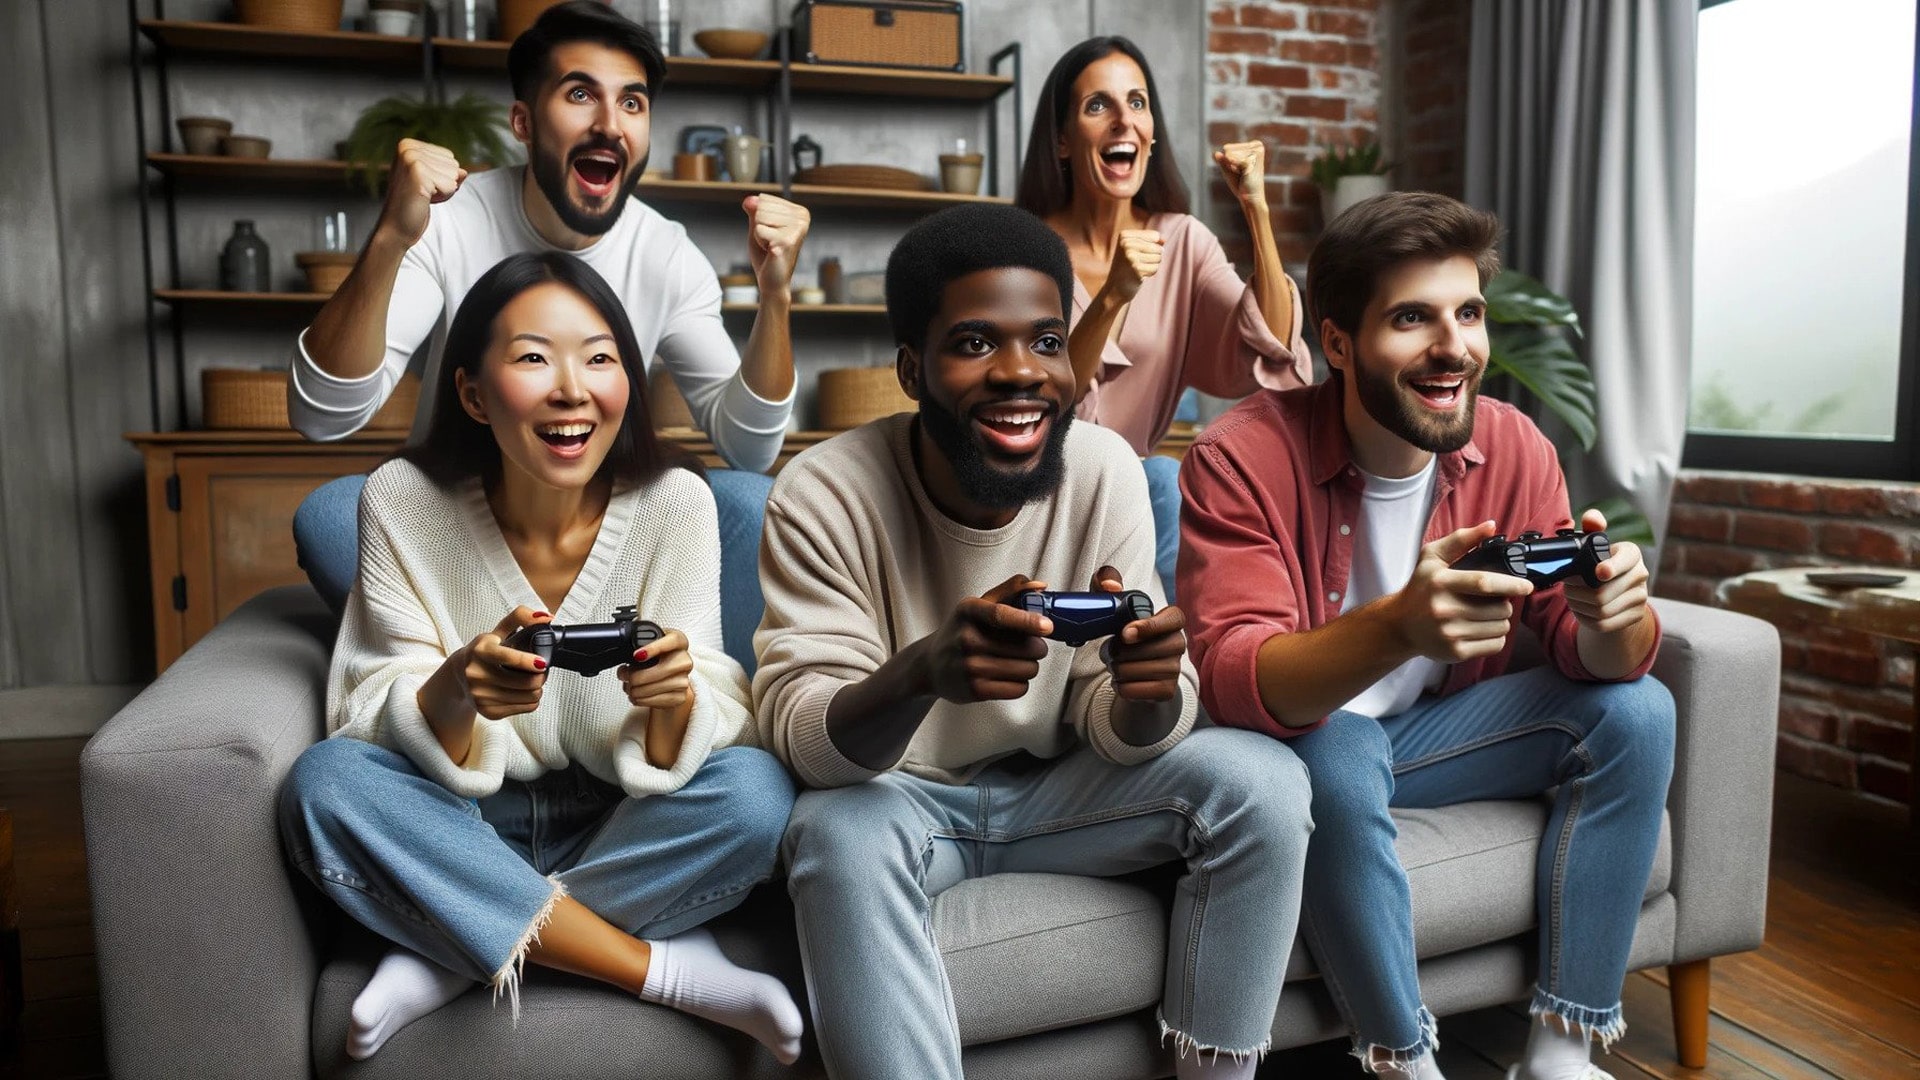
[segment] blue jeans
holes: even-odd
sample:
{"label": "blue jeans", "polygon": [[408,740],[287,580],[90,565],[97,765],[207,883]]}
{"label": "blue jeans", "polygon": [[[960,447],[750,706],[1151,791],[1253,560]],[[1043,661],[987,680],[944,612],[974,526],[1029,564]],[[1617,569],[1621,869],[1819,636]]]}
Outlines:
{"label": "blue jeans", "polygon": [[1110,877],[1178,860],[1187,866],[1175,892],[1161,1011],[1161,1021],[1182,1046],[1236,1054],[1258,1053],[1267,1047],[1295,929],[1310,822],[1305,769],[1284,744],[1253,733],[1205,727],[1149,762],[1127,768],[1105,762],[1084,747],[1050,763],[1019,755],[989,767],[966,786],[945,785],[893,771],[861,784],[800,794],[786,841],[803,960],[810,986],[815,1029],[828,1073],[836,1079],[961,1080],[961,1042],[946,973],[932,929],[931,898],[965,879],[997,873],[1050,872]]}
{"label": "blue jeans", "polygon": [[757,748],[733,747],[716,751],[679,792],[636,799],[576,766],[529,782],[506,781],[498,793],[479,800],[462,799],[420,772],[405,756],[361,740],[330,737],[302,752],[281,788],[280,827],[292,862],[357,922],[449,969],[500,988],[511,988],[517,957],[537,923],[562,891],[623,931],[646,939],[668,937],[699,925],[738,905],[753,886],[770,879],[793,798],[792,785],[775,759]]}
{"label": "blue jeans", "polygon": [[1623,683],[1575,683],[1549,667],[1494,678],[1445,698],[1426,697],[1405,712],[1381,720],[1337,710],[1322,727],[1287,741],[1312,776],[1312,812],[1317,828],[1307,859],[1303,928],[1329,989],[1353,1032],[1357,1057],[1377,1047],[1399,1062],[1435,1046],[1435,1023],[1420,1001],[1409,885],[1393,848],[1397,830],[1387,808],[1435,808],[1474,800],[1525,798],[1558,787],[1535,870],[1539,961],[1533,1012],[1557,1016],[1610,1042],[1625,1030],[1620,998],[1628,955],[1655,853],[1674,755],[1675,706],[1668,690],[1650,677]]}
{"label": "blue jeans", "polygon": [[1150,507],[1155,527],[1155,562],[1168,604],[1175,604],[1175,576],[1179,546],[1179,524],[1181,496],[1178,486],[1179,460],[1154,454],[1142,460],[1148,484]]}
{"label": "blue jeans", "polygon": [[[722,623],[725,650],[752,674],[756,666],[751,640],[760,620],[763,606],[757,563],[762,520],[773,478],[763,474],[716,468],[707,474],[716,502],[721,542],[722,572]],[[346,597],[356,577],[358,552],[357,509],[366,476],[355,475],[333,479],[309,494],[296,511],[293,526],[298,564],[335,614],[344,609]],[[1174,514],[1177,527],[1178,491],[1174,490]],[[1169,561],[1165,579],[1172,581]]]}

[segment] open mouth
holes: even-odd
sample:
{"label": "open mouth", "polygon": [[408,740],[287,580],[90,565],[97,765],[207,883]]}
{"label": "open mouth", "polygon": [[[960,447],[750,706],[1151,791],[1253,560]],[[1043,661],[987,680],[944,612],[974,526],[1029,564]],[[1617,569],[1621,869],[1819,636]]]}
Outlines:
{"label": "open mouth", "polygon": [[1464,398],[1468,380],[1464,374],[1450,374],[1415,380],[1410,380],[1408,384],[1424,404],[1433,409],[1444,411],[1452,409]]}
{"label": "open mouth", "polygon": [[1036,451],[1045,441],[1054,411],[1052,406],[1038,401],[1026,400],[985,405],[972,410],[972,422],[989,449],[1003,456],[1026,456]]}
{"label": "open mouth", "polygon": [[585,193],[596,199],[608,197],[613,193],[621,166],[620,156],[612,151],[590,150],[576,155],[572,161],[572,170]]}
{"label": "open mouth", "polygon": [[594,424],[582,421],[543,424],[535,428],[536,436],[557,456],[567,459],[576,458],[583,453],[595,428]]}
{"label": "open mouth", "polygon": [[1114,181],[1123,181],[1132,178],[1139,159],[1139,144],[1131,141],[1121,141],[1102,147],[1099,152],[1101,171]]}

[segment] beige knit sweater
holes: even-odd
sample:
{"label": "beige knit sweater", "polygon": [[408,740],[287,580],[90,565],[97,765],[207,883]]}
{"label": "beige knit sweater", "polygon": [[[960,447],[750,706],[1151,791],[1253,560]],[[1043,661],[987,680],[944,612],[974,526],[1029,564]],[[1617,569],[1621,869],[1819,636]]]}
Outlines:
{"label": "beige knit sweater", "polygon": [[[911,414],[898,414],[834,438],[797,456],[780,474],[770,497],[760,557],[766,613],[754,641],[759,660],[753,690],[761,740],[813,787],[855,784],[876,774],[841,755],[826,733],[825,716],[836,692],[869,676],[896,651],[934,632],[958,604],[1021,572],[1059,590],[1085,591],[1101,565],[1114,565],[1126,583],[1164,603],[1154,567],[1154,525],[1140,463],[1120,435],[1092,424],[1076,423],[1067,437],[1065,479],[1054,495],[1024,507],[1010,524],[995,530],[970,529],[946,517],[930,501],[911,462]],[[1195,720],[1197,693],[1193,668],[1183,659],[1181,721],[1163,741],[1140,748],[1121,740],[1109,724],[1113,693],[1097,640],[1076,649],[1054,642],[1026,696],[1010,701],[934,705],[895,768],[941,782],[963,783],[992,760],[1021,750],[1052,759],[1087,741],[1100,756],[1123,765],[1146,761],[1185,737]]]}
{"label": "beige knit sweater", "polygon": [[477,479],[446,492],[408,462],[394,460],[371,473],[360,503],[360,567],[335,644],[328,688],[329,729],[404,753],[422,771],[462,797],[477,798],[497,792],[505,776],[524,781],[576,763],[635,797],[674,791],[689,781],[711,750],[753,737],[745,672],[720,649],[719,546],[715,500],[702,480],[683,470],[670,470],[649,486],[613,495],[589,556],[553,618],[559,624],[607,622],[619,605],[637,605],[639,617],[685,633],[692,647],[696,701],[679,758],[670,770],[655,768],[644,757],[644,732],[649,710],[628,705],[620,679],[611,670],[590,678],[556,668],[549,672],[539,704],[532,712],[500,720],[475,719],[475,748],[465,768],[449,759],[417,705],[416,692],[453,652],[494,627],[516,607],[545,608],[509,549]]}

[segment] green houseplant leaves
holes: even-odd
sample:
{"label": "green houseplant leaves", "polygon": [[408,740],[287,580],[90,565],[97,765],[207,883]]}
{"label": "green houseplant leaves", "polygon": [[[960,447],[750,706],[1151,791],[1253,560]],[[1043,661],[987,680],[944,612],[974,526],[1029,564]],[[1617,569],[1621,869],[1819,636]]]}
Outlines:
{"label": "green houseplant leaves", "polygon": [[514,157],[506,132],[506,107],[470,92],[451,102],[393,96],[376,102],[361,113],[347,139],[345,156],[350,165],[350,177],[364,184],[369,192],[377,195],[384,171],[391,164],[399,140],[409,137],[438,145],[450,150],[462,166],[470,170],[506,164]]}
{"label": "green houseplant leaves", "polygon": [[1564,422],[1584,449],[1591,449],[1596,438],[1597,389],[1589,368],[1574,350],[1565,332],[1580,333],[1579,318],[1570,301],[1530,276],[1503,269],[1486,288],[1490,372],[1508,377],[1532,394]]}

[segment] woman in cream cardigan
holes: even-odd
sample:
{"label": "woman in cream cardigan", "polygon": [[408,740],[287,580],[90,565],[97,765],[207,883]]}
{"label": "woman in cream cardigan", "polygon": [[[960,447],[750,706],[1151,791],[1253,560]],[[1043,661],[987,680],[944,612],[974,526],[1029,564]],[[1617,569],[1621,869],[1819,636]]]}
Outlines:
{"label": "woman in cream cardigan", "polygon": [[[293,860],[334,902],[393,945],[352,1007],[347,1053],[367,1058],[401,1028],[481,982],[518,1004],[520,970],[526,961],[602,980],[639,996],[749,1033],[787,1063],[798,1054],[802,1017],[781,982],[730,964],[701,927],[771,875],[794,793],[773,757],[741,743],[752,739],[749,687],[741,667],[720,651],[719,548],[714,499],[696,472],[672,466],[652,435],[640,354],[622,306],[592,268],[566,253],[515,255],[491,269],[464,299],[448,331],[444,386],[423,442],[373,472],[360,501],[360,568],[336,642],[328,688],[329,738],[301,755],[282,793],[282,829]],[[615,672],[585,678],[504,643],[521,626],[605,622],[625,604],[666,631]]]}

